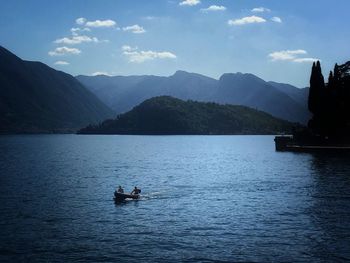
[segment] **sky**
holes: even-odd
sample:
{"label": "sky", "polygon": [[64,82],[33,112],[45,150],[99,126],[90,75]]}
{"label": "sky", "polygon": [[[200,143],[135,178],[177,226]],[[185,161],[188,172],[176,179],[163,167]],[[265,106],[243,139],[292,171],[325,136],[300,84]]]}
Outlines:
{"label": "sky", "polygon": [[58,1],[36,0],[2,0],[0,11],[0,45],[26,60],[40,61],[56,69],[75,75],[94,75],[98,74],[115,75],[141,75],[146,74],[168,76],[179,70],[203,74],[217,79],[224,73],[252,73],[266,80],[288,83],[301,88],[308,86],[312,62],[320,59],[325,78],[336,62],[340,64],[350,60],[350,33],[347,20],[350,1],[346,0],[331,1],[327,0],[295,0],[291,1],[273,0],[266,1],[248,0],[72,0]]}

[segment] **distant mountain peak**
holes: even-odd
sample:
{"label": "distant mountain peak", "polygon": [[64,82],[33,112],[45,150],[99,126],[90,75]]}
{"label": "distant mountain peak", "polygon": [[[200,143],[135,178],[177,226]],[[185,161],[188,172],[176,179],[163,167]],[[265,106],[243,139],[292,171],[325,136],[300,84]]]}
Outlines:
{"label": "distant mountain peak", "polygon": [[262,81],[266,82],[265,81],[257,76],[251,73],[246,73],[239,72],[235,73],[224,73],[220,78],[220,79],[229,78],[250,79],[252,79]]}
{"label": "distant mountain peak", "polygon": [[17,56],[2,46],[0,46],[0,67],[5,68],[9,66],[11,64],[20,64],[23,62],[22,59]]}
{"label": "distant mountain peak", "polygon": [[184,70],[177,70],[174,74],[174,75],[179,74],[190,74],[190,73]]}
{"label": "distant mountain peak", "polygon": [[[153,76],[115,77],[109,81],[97,77],[79,78],[79,80],[109,106],[117,112],[122,113],[129,110],[146,99],[157,96],[168,95],[181,99],[225,103],[240,105],[244,105],[261,110],[265,111],[277,117],[293,121],[297,121],[305,123],[308,118],[308,112],[304,106],[306,94],[304,93],[297,96],[289,96],[289,90],[282,90],[275,88],[272,84],[267,82],[251,73],[244,73],[240,72],[223,74],[219,80],[203,75],[182,70],[177,70],[174,74],[167,77]],[[299,90],[291,85],[291,92]]]}
{"label": "distant mountain peak", "polygon": [[93,122],[96,123],[114,115],[113,111],[106,106],[93,94],[74,78],[68,74],[54,69],[41,62],[29,61],[23,60],[4,48],[0,46],[0,116],[1,122],[0,133],[25,133],[48,132],[64,132],[74,130]]}
{"label": "distant mountain peak", "polygon": [[210,81],[214,80],[213,78],[197,73],[189,72],[182,70],[177,70],[174,74],[169,77],[172,78],[194,78],[210,80]]}
{"label": "distant mountain peak", "polygon": [[8,50],[2,46],[0,44],[0,54],[2,55],[6,54],[7,55],[16,56]]}
{"label": "distant mountain peak", "polygon": [[170,77],[184,77],[189,76],[193,74],[194,74],[196,73],[192,73],[182,70],[178,70]]}

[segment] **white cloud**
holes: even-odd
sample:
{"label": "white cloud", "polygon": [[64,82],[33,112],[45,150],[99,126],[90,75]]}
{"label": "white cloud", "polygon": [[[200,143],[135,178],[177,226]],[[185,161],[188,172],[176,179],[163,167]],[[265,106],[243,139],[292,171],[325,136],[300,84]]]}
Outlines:
{"label": "white cloud", "polygon": [[304,50],[298,49],[300,50],[289,50],[277,51],[269,54],[269,56],[273,61],[282,60],[294,60],[296,57],[296,55],[306,54],[308,53]]}
{"label": "white cloud", "polygon": [[135,25],[124,27],[123,26],[123,31],[129,31],[133,33],[138,34],[144,33],[147,31],[145,30],[144,29],[144,28],[136,24]]}
{"label": "white cloud", "polygon": [[[110,19],[104,20],[87,21],[86,18],[81,17],[76,19],[76,24],[80,25],[80,26],[93,27],[97,28],[98,27],[112,27],[116,26],[116,22],[115,21]],[[85,30],[81,30],[84,31],[88,31],[86,27]],[[76,30],[78,30],[77,27]],[[73,34],[73,31],[72,32]]]}
{"label": "white cloud", "polygon": [[103,71],[98,71],[93,73],[92,72],[91,76],[100,76],[101,75],[110,76],[112,75],[108,73]]}
{"label": "white cloud", "polygon": [[76,21],[76,24],[80,25],[84,25],[86,21],[86,19],[82,17],[80,18],[78,18],[74,21]]}
{"label": "white cloud", "polygon": [[199,0],[185,0],[181,2],[178,4],[181,6],[187,5],[188,6],[194,6],[199,4],[202,2]]}
{"label": "white cloud", "polygon": [[250,16],[248,17],[244,17],[240,19],[233,20],[229,20],[228,23],[228,25],[232,26],[235,25],[242,25],[254,23],[263,23],[267,21],[263,18],[258,16]]}
{"label": "white cloud", "polygon": [[268,55],[271,59],[273,61],[288,61],[300,63],[309,62],[313,62],[319,60],[315,58],[310,58],[306,57],[306,58],[299,57],[299,55],[306,55],[307,53],[307,51],[300,49],[296,49],[298,50],[285,50],[273,52]]}
{"label": "white cloud", "polygon": [[273,17],[272,16],[271,21],[278,23],[282,23],[282,19],[279,17]]}
{"label": "white cloud", "polygon": [[201,11],[207,13],[205,12],[218,11],[224,11],[227,9],[225,8],[227,7],[223,6],[212,5],[207,8],[202,8]]}
{"label": "white cloud", "polygon": [[71,45],[80,44],[86,42],[93,42],[95,43],[106,42],[106,40],[99,40],[99,39],[95,37],[91,37],[84,35],[75,35],[70,38],[66,37],[59,39],[55,40],[54,43],[59,44],[66,44]]}
{"label": "white cloud", "polygon": [[94,28],[103,27],[112,27],[116,26],[116,22],[113,20],[107,19],[109,20],[103,20],[87,21],[85,25],[85,26],[90,27],[96,27]]}
{"label": "white cloud", "polygon": [[59,47],[52,51],[50,51],[47,53],[51,56],[55,56],[72,55],[76,55],[81,53],[81,50],[80,50],[76,48],[70,48],[63,46],[64,47]]}
{"label": "white cloud", "polygon": [[306,62],[307,63],[314,62],[319,60],[320,62],[320,59],[314,58],[297,58],[293,60],[293,62],[302,63]]}
{"label": "white cloud", "polygon": [[72,35],[77,36],[79,32],[83,32],[85,31],[89,32],[92,30],[88,28],[71,28],[71,30],[70,30],[72,34]]}
{"label": "white cloud", "polygon": [[121,51],[134,51],[138,49],[138,47],[132,47],[128,45],[123,45],[121,49],[123,50]]}
{"label": "white cloud", "polygon": [[157,18],[158,17],[152,16],[147,16],[143,17],[143,19],[148,20],[153,20]]}
{"label": "white cloud", "polygon": [[271,10],[267,8],[263,7],[256,7],[258,8],[254,8],[250,11],[253,12],[258,13],[261,12],[259,13],[264,12],[270,12]]}
{"label": "white cloud", "polygon": [[62,66],[67,65],[68,65],[71,63],[64,61],[57,61],[53,64],[58,65],[64,65]]}
{"label": "white cloud", "polygon": [[159,52],[155,51],[141,51],[136,47],[133,48],[129,46],[125,45],[122,48],[123,52],[123,56],[124,55],[127,57],[129,62],[136,63],[142,63],[148,60],[161,59],[176,59],[176,55],[170,52],[166,51]]}

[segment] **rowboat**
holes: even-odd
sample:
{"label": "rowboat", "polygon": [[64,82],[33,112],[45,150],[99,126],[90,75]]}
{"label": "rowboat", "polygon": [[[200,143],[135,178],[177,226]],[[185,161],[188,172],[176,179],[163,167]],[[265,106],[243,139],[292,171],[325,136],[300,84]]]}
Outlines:
{"label": "rowboat", "polygon": [[118,202],[123,201],[126,199],[133,199],[135,200],[140,198],[139,194],[129,194],[114,192],[114,200]]}

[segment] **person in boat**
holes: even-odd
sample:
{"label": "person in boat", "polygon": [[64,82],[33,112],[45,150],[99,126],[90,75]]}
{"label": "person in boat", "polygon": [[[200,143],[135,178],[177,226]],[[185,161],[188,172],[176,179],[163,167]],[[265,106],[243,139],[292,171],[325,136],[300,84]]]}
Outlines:
{"label": "person in boat", "polygon": [[134,195],[132,194],[137,195],[141,193],[141,192],[140,188],[139,190],[135,185],[135,187],[131,193],[129,194]]}
{"label": "person in boat", "polygon": [[124,190],[120,185],[117,190],[117,193],[124,193]]}

